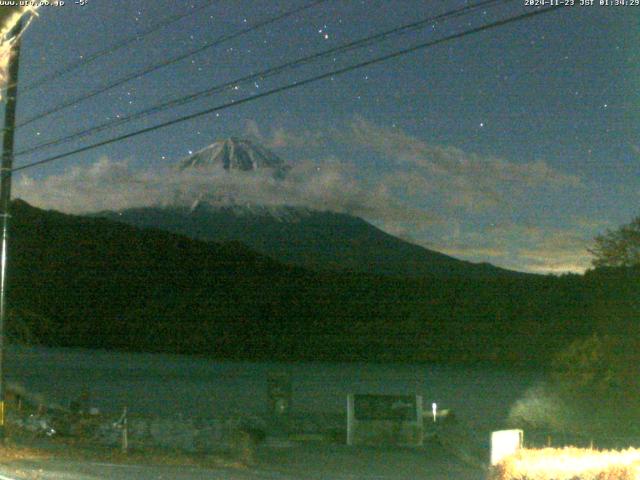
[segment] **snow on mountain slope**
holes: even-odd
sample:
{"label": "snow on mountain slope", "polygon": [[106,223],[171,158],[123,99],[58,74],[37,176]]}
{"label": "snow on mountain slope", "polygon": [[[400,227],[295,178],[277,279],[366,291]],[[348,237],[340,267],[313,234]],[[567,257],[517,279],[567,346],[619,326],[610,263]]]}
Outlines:
{"label": "snow on mountain slope", "polygon": [[227,170],[254,171],[260,169],[273,169],[275,177],[283,177],[289,168],[282,159],[265,148],[246,139],[231,137],[212,144],[194,153],[180,162],[180,169],[220,166]]}

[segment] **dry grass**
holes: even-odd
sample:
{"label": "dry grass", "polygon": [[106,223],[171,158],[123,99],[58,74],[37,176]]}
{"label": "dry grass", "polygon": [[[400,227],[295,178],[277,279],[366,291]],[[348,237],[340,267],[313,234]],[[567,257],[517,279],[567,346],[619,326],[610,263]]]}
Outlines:
{"label": "dry grass", "polygon": [[4,442],[0,442],[0,464],[6,464],[14,461],[46,459],[52,455],[48,452],[36,447],[34,447],[22,441],[18,431],[12,426],[7,425],[5,428],[5,433],[6,437]]}
{"label": "dry grass", "polygon": [[[93,445],[77,439],[67,438],[36,439],[32,436],[13,431],[4,446],[0,446],[0,464],[8,464],[25,460],[40,460],[50,458],[62,459],[74,461],[103,462],[122,464],[192,466],[206,468],[228,468],[245,469],[250,462],[241,454],[233,452],[228,455],[218,454],[192,454],[178,451],[152,448],[144,448],[131,449],[125,454],[119,449]],[[38,446],[33,448],[32,443]]]}
{"label": "dry grass", "polygon": [[561,449],[548,448],[542,449],[524,449],[504,460],[494,468],[491,476],[491,480],[640,480],[640,449],[630,449],[622,451],[603,451],[568,447]]}
{"label": "dry grass", "polygon": [[[134,445],[125,454],[120,448],[104,446],[92,440],[91,434],[104,418],[98,417],[74,418],[74,435],[47,437],[27,431],[14,424],[7,424],[5,428],[7,438],[4,444],[0,443],[0,465],[14,464],[24,461],[37,461],[51,458],[81,462],[103,462],[121,464],[186,466],[208,468],[246,469],[255,463],[255,455],[256,443],[249,434],[238,430],[228,451],[211,453],[202,452],[192,453],[174,449]],[[17,416],[15,404],[11,403],[7,407]],[[25,410],[23,416],[29,413]]]}
{"label": "dry grass", "polygon": [[6,464],[14,461],[27,460],[33,460],[46,458],[50,456],[47,453],[37,449],[26,447],[13,445],[9,442],[8,444],[0,447],[0,464]]}

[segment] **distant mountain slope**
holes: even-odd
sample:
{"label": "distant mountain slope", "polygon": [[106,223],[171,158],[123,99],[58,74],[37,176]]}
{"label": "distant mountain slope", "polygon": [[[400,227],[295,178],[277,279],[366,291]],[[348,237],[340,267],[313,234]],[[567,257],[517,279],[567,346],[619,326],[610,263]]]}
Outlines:
{"label": "distant mountain slope", "polygon": [[340,270],[405,277],[429,277],[489,278],[499,276],[521,276],[525,274],[502,269],[488,264],[477,264],[457,259],[404,241],[386,233],[359,218],[342,213],[322,212],[302,208],[286,207],[213,207],[202,204],[193,209],[175,207],[130,209],[119,212],[101,212],[99,216],[141,227],[153,227],[207,241],[237,241],[248,245],[251,249],[284,263],[302,266],[316,270]]}

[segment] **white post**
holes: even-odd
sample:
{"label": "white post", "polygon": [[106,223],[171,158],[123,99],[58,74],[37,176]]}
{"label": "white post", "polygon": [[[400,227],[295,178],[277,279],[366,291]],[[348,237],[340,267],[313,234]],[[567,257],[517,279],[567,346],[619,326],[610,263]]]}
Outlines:
{"label": "white post", "polygon": [[424,429],[423,406],[423,398],[420,394],[415,396],[416,402],[416,410],[417,432],[418,436],[417,441],[418,446],[422,446],[424,441]]}

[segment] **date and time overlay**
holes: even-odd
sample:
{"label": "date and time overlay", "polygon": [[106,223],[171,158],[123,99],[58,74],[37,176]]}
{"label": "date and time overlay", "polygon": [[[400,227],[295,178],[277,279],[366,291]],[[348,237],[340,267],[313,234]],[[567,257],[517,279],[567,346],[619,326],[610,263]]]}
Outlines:
{"label": "date and time overlay", "polygon": [[[523,0],[525,7],[539,7],[562,6],[568,7],[575,6],[587,7],[594,6],[602,6],[607,7],[611,6],[630,7],[640,7],[640,0]],[[0,6],[31,7],[37,8],[40,7],[55,6],[59,7],[69,5],[86,6],[91,0],[0,0]]]}
{"label": "date and time overlay", "polygon": [[577,6],[586,7],[597,6],[610,7],[608,6],[633,7],[640,7],[640,0],[524,0],[524,6],[535,7],[566,6],[566,7]]}
{"label": "date and time overlay", "polygon": [[68,5],[86,6],[90,0],[0,0],[0,6],[19,7],[29,7],[33,8],[48,7],[60,7]]}

